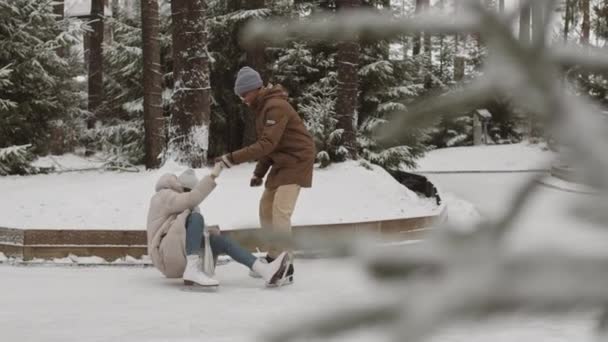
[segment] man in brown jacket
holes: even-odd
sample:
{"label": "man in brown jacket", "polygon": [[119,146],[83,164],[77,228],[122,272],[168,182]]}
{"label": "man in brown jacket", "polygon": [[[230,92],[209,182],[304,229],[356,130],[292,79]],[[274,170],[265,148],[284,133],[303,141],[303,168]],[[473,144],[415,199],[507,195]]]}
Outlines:
{"label": "man in brown jacket", "polygon": [[[235,84],[235,92],[255,114],[257,141],[251,145],[218,158],[226,167],[250,161],[258,160],[250,185],[253,186],[262,186],[264,176],[268,173],[265,185],[265,190],[261,198],[259,212],[261,226],[264,230],[279,233],[291,234],[291,218],[301,188],[311,188],[314,163],[316,154],[313,138],[306,128],[303,121],[287,100],[287,94],[280,85],[264,87],[260,74],[246,66],[239,71]],[[271,262],[281,251],[290,250],[285,244],[272,243],[268,251],[267,261]],[[293,266],[291,265],[287,275],[287,281],[293,281]]]}

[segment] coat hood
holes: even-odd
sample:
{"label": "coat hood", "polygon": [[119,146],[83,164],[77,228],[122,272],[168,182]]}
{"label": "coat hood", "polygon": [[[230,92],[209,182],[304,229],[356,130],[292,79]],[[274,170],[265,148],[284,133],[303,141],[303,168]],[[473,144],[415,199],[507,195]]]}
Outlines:
{"label": "coat hood", "polygon": [[171,174],[166,174],[162,176],[161,176],[156,185],[155,190],[157,192],[162,190],[167,189],[173,190],[177,192],[183,192],[183,187],[175,175]]}

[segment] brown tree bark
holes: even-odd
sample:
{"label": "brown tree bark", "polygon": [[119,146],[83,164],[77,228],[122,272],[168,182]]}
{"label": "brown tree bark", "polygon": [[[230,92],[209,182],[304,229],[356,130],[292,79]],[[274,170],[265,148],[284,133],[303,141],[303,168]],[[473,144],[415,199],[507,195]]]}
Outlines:
{"label": "brown tree bark", "polygon": [[[259,72],[264,82],[267,82],[269,78],[269,72],[266,66],[265,45],[263,44],[259,44],[246,50],[247,64],[254,69]],[[243,134],[243,145],[248,145],[256,141],[255,119],[254,115],[248,115],[251,113],[247,113],[243,118],[244,127]],[[245,9],[259,9],[265,7],[265,0],[248,0],[250,1],[245,1],[244,6]]]}
{"label": "brown tree bark", "polygon": [[[454,67],[454,74],[453,76],[455,81],[461,81],[464,77],[464,59],[461,55],[461,40],[465,40],[466,36],[463,32],[463,35],[456,33],[454,37],[454,61],[453,59]],[[457,0],[454,3],[454,15],[457,16],[459,15],[462,3]],[[462,66],[462,70],[459,69],[460,66]]]}
{"label": "brown tree bark", "polygon": [[[64,4],[64,0],[57,0],[55,4],[54,3],[53,12],[56,16],[57,14],[57,20],[60,21],[64,19],[64,8],[65,8]],[[57,55],[61,57],[65,56],[65,52],[63,47],[58,47],[56,50]]]}
{"label": "brown tree bark", "polygon": [[162,103],[162,77],[160,59],[160,43],[159,39],[160,31],[160,21],[158,0],[141,0],[143,55],[143,62],[144,66],[143,75],[144,97],[143,101],[145,136],[145,164],[147,169],[157,168],[161,165],[159,156],[162,152],[164,147],[164,123]]}
{"label": "brown tree bark", "polygon": [[590,0],[580,0],[581,11],[583,17],[581,29],[581,44],[588,45],[590,36]]}
{"label": "brown tree bark", "polygon": [[572,1],[574,0],[565,0],[564,30],[563,35],[564,42],[567,42],[569,34],[572,12]]}
{"label": "brown tree bark", "polygon": [[210,117],[210,93],[209,64],[207,52],[207,34],[205,18],[206,4],[204,0],[172,0],[173,34],[174,91],[173,96],[171,139],[171,147],[178,160],[192,167],[201,167],[206,161],[207,157]]}
{"label": "brown tree bark", "polygon": [[114,18],[118,18],[121,10],[119,0],[111,0],[111,3],[112,15]]}
{"label": "brown tree bark", "polygon": [[[428,32],[424,32],[424,49],[426,57],[428,60],[428,62],[430,62],[432,53],[432,47],[431,36]],[[430,0],[421,0],[422,2],[422,10],[427,11],[429,10],[430,6]]]}
{"label": "brown tree bark", "polygon": [[[352,40],[339,42],[337,58],[338,72],[337,77],[338,85],[336,106],[337,124],[337,128],[343,130],[342,139],[343,146],[347,149],[348,153],[347,158],[351,158],[355,159],[357,156],[356,129],[356,119],[358,104],[358,94],[359,88],[358,71],[358,67],[360,51],[360,45],[357,39],[353,38]],[[338,0],[339,10],[343,10],[357,8],[361,5],[361,0]]]}
{"label": "brown tree bark", "polygon": [[[413,55],[415,56],[420,54],[422,41],[422,34],[417,32],[413,39]],[[422,5],[424,0],[415,0],[415,13],[419,14],[422,10]]]}
{"label": "brown tree bark", "polygon": [[534,42],[538,42],[539,40],[543,39],[544,35],[545,26],[545,22],[544,3],[542,2],[532,3],[531,13],[532,17],[532,38]]}
{"label": "brown tree bark", "polygon": [[[108,45],[112,43],[113,39],[113,33],[111,25],[106,24],[105,26],[104,24],[104,43]],[[104,0],[104,15],[106,14],[105,11],[106,8],[111,8],[112,4],[111,5],[111,0]]]}
{"label": "brown tree bark", "polygon": [[[446,62],[444,57],[445,45],[445,34],[441,34],[439,38],[440,60],[439,58],[440,64],[440,76],[443,77],[444,75],[444,68],[445,62]],[[445,8],[445,0],[439,0],[439,9],[443,12]]]}
{"label": "brown tree bark", "polygon": [[91,22],[92,31],[89,35],[89,51],[88,58],[89,64],[88,87],[88,109],[92,116],[87,121],[87,126],[89,129],[94,127],[98,117],[100,108],[103,98],[103,52],[102,47],[104,36],[104,0],[92,0],[91,7]]}
{"label": "brown tree bark", "polygon": [[519,38],[521,42],[525,43],[529,43],[530,41],[531,12],[530,7],[525,7],[521,9],[520,15]]}

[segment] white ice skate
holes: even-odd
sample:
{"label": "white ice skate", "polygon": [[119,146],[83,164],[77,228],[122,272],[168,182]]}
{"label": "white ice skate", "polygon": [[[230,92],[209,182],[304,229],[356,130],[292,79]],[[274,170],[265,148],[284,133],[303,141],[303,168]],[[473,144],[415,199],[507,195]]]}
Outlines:
{"label": "white ice skate", "polygon": [[201,270],[200,259],[199,255],[188,255],[187,258],[187,263],[186,268],[183,275],[184,285],[196,287],[215,288],[219,287],[219,281],[207,275]]}
{"label": "white ice skate", "polygon": [[[257,279],[262,278],[262,276],[256,272],[253,269],[249,271],[249,276]],[[265,257],[261,257],[257,258],[257,261],[260,261],[261,263],[268,264],[268,262]]]}
{"label": "white ice skate", "polygon": [[277,283],[282,279],[285,274],[288,267],[290,258],[287,252],[282,252],[272,263],[264,263],[259,259],[255,261],[252,267],[252,270],[259,275],[266,281],[266,285],[270,287],[277,286]]}
{"label": "white ice skate", "polygon": [[286,263],[284,270],[280,275],[275,283],[271,284],[267,284],[268,287],[280,287],[289,285],[293,284],[293,275],[288,275],[289,269],[293,262],[292,256],[288,255]]}

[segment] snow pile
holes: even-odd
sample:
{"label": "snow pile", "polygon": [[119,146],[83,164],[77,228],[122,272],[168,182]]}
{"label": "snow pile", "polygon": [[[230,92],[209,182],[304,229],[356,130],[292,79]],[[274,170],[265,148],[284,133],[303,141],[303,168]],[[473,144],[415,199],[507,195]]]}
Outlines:
{"label": "snow pile", "polygon": [[451,193],[443,193],[441,198],[446,202],[448,210],[448,221],[451,227],[457,227],[464,230],[473,229],[483,219],[477,208],[472,203],[462,199]]}
{"label": "snow pile", "polygon": [[518,143],[520,144],[504,145],[476,146],[447,148],[434,150],[426,154],[422,159],[418,161],[418,167],[415,172],[434,171],[506,171],[529,170],[547,169],[550,165],[551,161],[555,159],[556,154],[546,149],[545,144]]}
{"label": "snow pile", "polygon": [[[72,265],[76,264],[91,265],[99,265],[108,264],[104,259],[96,256],[88,257],[79,257],[75,255],[71,254],[67,257],[63,258],[54,258],[52,261],[53,264],[60,265]],[[30,264],[30,261],[26,262]],[[48,263],[45,260],[44,263]]]}
{"label": "snow pile", "polygon": [[[121,265],[146,265],[152,263],[148,256],[144,256],[142,259],[138,259],[131,256],[127,256],[122,258],[117,259],[111,263],[106,261],[102,258],[96,256],[88,257],[81,257],[71,254],[67,257],[63,258],[54,258],[51,263],[57,265]],[[30,263],[29,261],[26,263]]]}
{"label": "snow pile", "polygon": [[[0,177],[0,184],[3,194],[0,199],[0,226],[33,229],[116,229],[135,230],[144,229],[148,203],[154,192],[154,186],[160,176],[165,173],[179,174],[186,168],[173,162],[168,162],[162,169],[137,173],[125,173],[92,171],[22,177]],[[437,213],[437,207],[433,199],[422,198],[393,179],[384,169],[375,166],[370,170],[363,167],[356,162],[348,162],[333,165],[326,169],[315,169],[313,188],[302,190],[293,219],[294,225],[323,224],[369,221],[433,215]],[[216,190],[202,203],[201,209],[209,225],[219,225],[222,229],[251,228],[258,227],[258,204],[264,188],[249,188],[249,181],[253,172],[254,164],[246,164],[226,170],[220,176]],[[84,166],[77,157],[70,155],[65,157],[52,157],[57,163],[67,166]],[[207,175],[211,170],[201,169],[195,171],[199,177]]]}
{"label": "snow pile", "polygon": [[[82,257],[71,254],[63,258],[53,258],[52,260],[48,260],[37,258],[25,261],[21,258],[12,259],[4,257],[5,262],[16,265],[49,266],[131,266],[152,266],[151,258],[147,255],[143,255],[141,259],[136,258],[128,255],[125,257],[117,258],[116,260],[109,262],[102,258],[96,256]],[[217,261],[217,265],[224,265],[232,262],[232,258],[226,255],[219,255]],[[2,258],[0,258],[0,263],[3,263]],[[257,253],[253,253],[258,257]]]}
{"label": "snow pile", "polygon": [[135,258],[131,256],[127,255],[126,257],[120,258],[117,259],[110,263],[113,265],[142,265],[142,266],[146,265],[150,265],[152,264],[151,260],[149,256],[145,255],[140,259]]}
{"label": "snow pile", "polygon": [[78,257],[77,259],[77,263],[82,264],[101,264],[106,262],[103,258],[96,256],[92,256],[90,257]]}
{"label": "snow pile", "polygon": [[0,252],[0,263],[3,263],[8,261],[8,259],[4,253]]}

